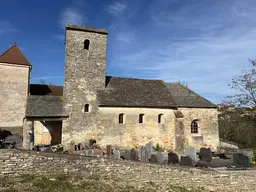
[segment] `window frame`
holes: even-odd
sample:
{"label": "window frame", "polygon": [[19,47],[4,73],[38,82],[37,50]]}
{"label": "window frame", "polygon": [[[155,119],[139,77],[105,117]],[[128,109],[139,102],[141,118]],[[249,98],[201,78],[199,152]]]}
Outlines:
{"label": "window frame", "polygon": [[191,133],[192,134],[198,134],[199,132],[199,126],[198,119],[194,119],[191,123],[191,128],[190,126],[191,131],[190,129]]}

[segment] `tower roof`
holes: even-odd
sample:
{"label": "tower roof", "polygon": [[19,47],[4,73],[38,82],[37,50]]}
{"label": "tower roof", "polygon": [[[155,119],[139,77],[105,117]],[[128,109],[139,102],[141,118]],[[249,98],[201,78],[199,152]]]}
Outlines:
{"label": "tower roof", "polygon": [[74,30],[85,31],[95,33],[106,34],[106,35],[108,34],[106,30],[104,29],[92,28],[85,26],[80,26],[76,25],[66,24],[65,28],[67,29]]}
{"label": "tower roof", "polygon": [[15,42],[13,46],[12,46],[8,49],[2,54],[0,56],[0,63],[6,63],[15,64],[31,66],[30,62],[29,62],[17,46]]}

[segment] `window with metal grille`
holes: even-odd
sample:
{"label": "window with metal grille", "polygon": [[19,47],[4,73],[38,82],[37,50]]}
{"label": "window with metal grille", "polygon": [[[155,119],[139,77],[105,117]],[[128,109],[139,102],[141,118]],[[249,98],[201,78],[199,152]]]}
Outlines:
{"label": "window with metal grille", "polygon": [[191,123],[191,133],[198,133],[198,126],[199,128],[198,124],[198,120],[193,120]]}

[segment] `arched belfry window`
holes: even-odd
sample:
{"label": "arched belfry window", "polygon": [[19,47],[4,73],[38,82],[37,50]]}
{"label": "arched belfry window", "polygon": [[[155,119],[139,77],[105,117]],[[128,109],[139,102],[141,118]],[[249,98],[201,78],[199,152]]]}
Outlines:
{"label": "arched belfry window", "polygon": [[90,41],[87,39],[85,39],[84,42],[84,49],[89,50]]}
{"label": "arched belfry window", "polygon": [[119,124],[124,124],[124,114],[122,113],[120,114],[119,115]]}
{"label": "arched belfry window", "polygon": [[84,113],[88,113],[90,109],[89,104],[85,104],[84,107]]}
{"label": "arched belfry window", "polygon": [[193,120],[191,123],[191,133],[198,133],[198,127],[199,129],[198,120]]}
{"label": "arched belfry window", "polygon": [[162,118],[163,114],[159,114],[158,117],[158,122],[159,124],[162,123]]}

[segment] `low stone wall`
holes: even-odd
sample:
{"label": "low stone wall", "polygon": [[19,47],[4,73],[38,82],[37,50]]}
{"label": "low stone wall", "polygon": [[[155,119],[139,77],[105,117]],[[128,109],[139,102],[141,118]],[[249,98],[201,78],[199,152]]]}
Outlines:
{"label": "low stone wall", "polygon": [[88,157],[81,156],[31,151],[26,151],[15,149],[0,149],[0,179],[3,177],[27,174],[46,175],[61,174],[77,174],[81,176],[95,175],[103,179],[107,178],[114,181],[121,181],[132,184],[137,187],[145,184],[149,182],[152,182],[161,186],[166,186],[171,184],[189,187],[203,187],[205,191],[252,191],[256,189],[255,176],[256,178],[256,171],[216,171],[178,166],[170,165],[163,165],[149,164],[137,162],[110,159],[106,158]]}

